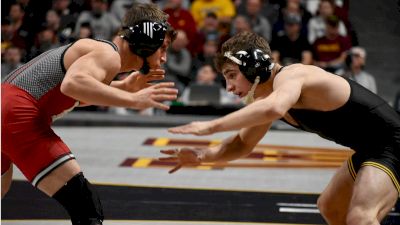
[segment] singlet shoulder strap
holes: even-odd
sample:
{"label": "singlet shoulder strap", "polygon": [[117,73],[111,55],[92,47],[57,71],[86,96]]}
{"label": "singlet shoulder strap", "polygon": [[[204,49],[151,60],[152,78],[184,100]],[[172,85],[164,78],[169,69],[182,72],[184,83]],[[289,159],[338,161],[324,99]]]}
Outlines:
{"label": "singlet shoulder strap", "polygon": [[94,39],[94,40],[106,43],[110,45],[114,48],[115,51],[118,51],[118,47],[112,42],[107,40],[99,39]]}

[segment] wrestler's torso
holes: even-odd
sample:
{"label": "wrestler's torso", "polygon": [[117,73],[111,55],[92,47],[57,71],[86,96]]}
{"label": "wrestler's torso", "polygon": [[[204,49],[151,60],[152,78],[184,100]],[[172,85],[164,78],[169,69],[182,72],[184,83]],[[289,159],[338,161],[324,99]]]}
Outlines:
{"label": "wrestler's torso", "polygon": [[320,110],[293,108],[288,111],[288,115],[296,122],[295,127],[306,131],[315,133],[324,138],[334,141],[339,144],[355,149],[372,149],[382,147],[388,144],[400,149],[400,117],[395,110],[382,99],[357,83],[351,80],[347,80],[350,86],[350,95],[347,101],[343,105],[336,109],[324,111]]}
{"label": "wrestler's torso", "polygon": [[[65,76],[67,69],[74,60],[73,58],[80,58],[79,54],[85,54],[83,53],[69,53],[75,55],[66,60],[65,61],[65,56],[69,49],[72,48],[72,44],[68,44],[54,49],[49,50],[36,57],[12,72],[3,80],[2,85],[12,86],[23,90],[34,99],[31,103],[40,111],[39,114],[44,117],[53,120],[72,110],[76,106],[79,104],[76,100],[63,94],[60,90],[60,86]],[[109,44],[113,46],[116,51],[117,47],[111,42],[105,41]],[[8,91],[12,91],[12,89],[7,89]]]}
{"label": "wrestler's torso", "polygon": [[65,95],[60,92],[60,85],[65,76],[66,70],[64,66],[63,60],[65,52],[71,45],[66,45],[46,51],[12,72],[4,79],[3,84],[12,85],[24,91],[35,99],[36,106],[40,111],[40,115],[48,117],[53,117],[63,113],[66,110],[71,109],[75,106],[76,102],[75,100]]}

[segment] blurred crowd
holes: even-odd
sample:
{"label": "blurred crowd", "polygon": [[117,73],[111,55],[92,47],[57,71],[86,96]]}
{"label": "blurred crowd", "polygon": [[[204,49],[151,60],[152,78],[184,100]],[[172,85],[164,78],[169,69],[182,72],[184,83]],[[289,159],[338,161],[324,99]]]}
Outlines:
{"label": "blurred crowd", "polygon": [[[224,83],[222,77],[217,75],[212,60],[224,41],[240,31],[254,31],[269,41],[274,59],[282,65],[299,63],[316,65],[326,70],[355,80],[377,94],[374,77],[364,70],[367,51],[358,44],[357,33],[349,19],[349,0],[160,0],[156,1],[144,0],[46,0],[42,1],[26,0],[9,0],[2,3],[2,29],[1,33],[2,77],[25,62],[51,48],[70,43],[82,38],[91,38],[112,40],[116,33],[126,10],[135,2],[147,3],[153,2],[170,15],[168,22],[177,30],[178,36],[169,49],[165,67],[167,80],[174,81],[181,94],[181,102],[189,101],[187,92],[191,85],[201,83],[205,85],[217,85],[223,91]],[[221,104],[239,104],[240,100],[227,93],[221,93]]]}

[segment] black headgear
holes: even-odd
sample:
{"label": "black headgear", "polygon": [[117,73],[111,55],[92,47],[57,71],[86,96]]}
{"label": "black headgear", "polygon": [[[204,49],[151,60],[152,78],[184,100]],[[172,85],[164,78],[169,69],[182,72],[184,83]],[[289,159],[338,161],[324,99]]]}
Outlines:
{"label": "black headgear", "polygon": [[224,52],[224,56],[228,58],[234,62],[239,65],[240,70],[246,78],[246,79],[252,83],[254,83],[257,76],[261,77],[260,78],[260,84],[268,80],[271,74],[272,68],[275,66],[268,54],[264,54],[260,49],[249,49],[247,50],[243,50],[239,51],[234,54],[230,52]]}
{"label": "black headgear", "polygon": [[129,30],[125,34],[120,36],[124,39],[129,43],[130,50],[135,54],[143,58],[144,61],[141,69],[142,73],[147,74],[149,69],[149,66],[146,58],[156,52],[162,45],[164,41],[169,24],[165,22],[142,21],[133,26],[121,27],[125,30]]}

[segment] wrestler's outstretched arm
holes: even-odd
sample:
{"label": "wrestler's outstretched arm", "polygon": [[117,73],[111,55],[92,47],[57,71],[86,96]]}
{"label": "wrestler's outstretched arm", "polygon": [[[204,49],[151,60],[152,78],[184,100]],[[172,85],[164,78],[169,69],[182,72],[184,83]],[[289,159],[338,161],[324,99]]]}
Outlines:
{"label": "wrestler's outstretched arm", "polygon": [[271,127],[271,123],[261,125],[242,129],[241,129],[239,133],[223,140],[221,144],[207,148],[208,147],[201,148],[197,147],[189,148],[191,147],[176,149],[161,150],[160,152],[169,156],[160,158],[161,161],[177,162],[177,165],[168,172],[172,173],[184,166],[195,166],[200,164],[203,162],[224,162],[234,160],[248,155],[269,129]]}
{"label": "wrestler's outstretched arm", "polygon": [[189,124],[168,129],[169,132],[179,134],[209,135],[218,132],[237,130],[242,128],[251,127],[263,124],[271,123],[276,120],[282,118],[291,107],[296,104],[300,97],[303,82],[301,77],[296,79],[289,76],[284,77],[283,70],[280,75],[275,78],[274,85],[274,91],[266,98],[258,100],[251,104],[225,116],[214,120],[202,122],[193,122]]}

